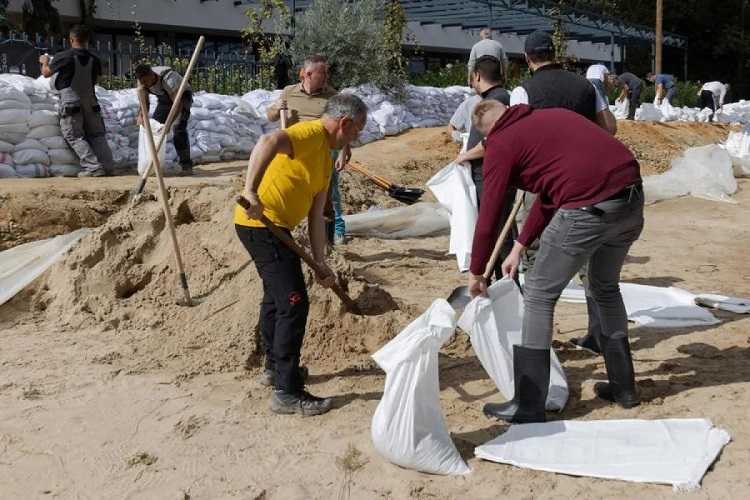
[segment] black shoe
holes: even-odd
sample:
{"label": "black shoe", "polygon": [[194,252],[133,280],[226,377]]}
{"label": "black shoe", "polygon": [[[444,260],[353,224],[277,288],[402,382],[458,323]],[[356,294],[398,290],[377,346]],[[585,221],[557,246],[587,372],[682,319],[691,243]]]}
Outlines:
{"label": "black shoe", "polygon": [[270,408],[273,413],[280,414],[293,414],[297,413],[303,416],[311,416],[324,414],[330,410],[332,406],[332,398],[320,398],[312,395],[306,391],[302,390],[297,393],[290,393],[279,390],[274,390],[271,400]]}
{"label": "black shoe", "polygon": [[[268,387],[273,387],[275,384],[275,373],[273,369],[265,368],[261,374],[258,378],[258,382],[262,385]],[[300,380],[303,384],[307,379],[309,375],[308,367],[300,366],[298,371]]]}
{"label": "black shoe", "polygon": [[182,166],[180,173],[179,171],[179,176],[182,177],[189,176],[193,176],[194,174],[192,165],[188,166]]}
{"label": "black shoe", "polygon": [[617,403],[624,408],[632,408],[640,404],[640,397],[635,382],[633,364],[627,336],[617,338],[603,338],[604,348],[603,353],[609,381],[608,383],[597,383],[594,388],[598,397],[604,400]]}
{"label": "black shoe", "polygon": [[550,377],[550,350],[530,349],[515,344],[513,351],[513,365],[515,392],[512,400],[502,404],[492,403],[486,404],[483,409],[484,414],[491,418],[501,419],[511,423],[525,423],[546,422],[545,406],[548,393]]}
{"label": "black shoe", "polygon": [[102,168],[98,168],[98,169],[91,171],[87,170],[83,170],[78,173],[77,177],[81,178],[88,177],[102,177],[107,175],[105,170]]}
{"label": "black shoe", "polygon": [[576,349],[583,349],[596,354],[601,354],[600,340],[601,334],[601,323],[600,312],[597,304],[591,297],[587,296],[586,300],[588,316],[588,331],[586,336],[582,338],[574,338],[569,341]]}

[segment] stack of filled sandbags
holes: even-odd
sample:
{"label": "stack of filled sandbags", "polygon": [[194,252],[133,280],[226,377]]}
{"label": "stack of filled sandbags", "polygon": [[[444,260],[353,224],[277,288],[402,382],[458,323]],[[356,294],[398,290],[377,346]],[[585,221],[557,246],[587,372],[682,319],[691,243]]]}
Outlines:
{"label": "stack of filled sandbags", "polygon": [[49,176],[49,167],[50,161],[48,153],[48,148],[35,138],[28,137],[26,140],[14,146],[13,157],[14,168],[19,176],[24,177],[45,177]]}

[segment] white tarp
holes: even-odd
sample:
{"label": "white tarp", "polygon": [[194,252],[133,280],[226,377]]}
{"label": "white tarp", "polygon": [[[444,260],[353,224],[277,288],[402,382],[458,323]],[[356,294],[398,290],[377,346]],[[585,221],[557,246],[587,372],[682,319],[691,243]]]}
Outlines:
{"label": "white tarp", "polygon": [[562,421],[511,426],[507,432],[475,449],[476,456],[485,460],[538,470],[573,475],[646,483],[669,484],[676,490],[691,490],[699,488],[701,480],[722,449],[732,439],[727,432],[712,425],[711,421],[704,419],[664,419],[654,420]]}
{"label": "white tarp", "polygon": [[[676,328],[694,326],[714,325],[721,322],[711,312],[696,304],[696,295],[682,289],[674,287],[660,287],[628,283],[620,283],[621,292],[629,320],[634,322],[640,326],[659,328]],[[585,303],[585,296],[583,287],[571,281],[562,294],[560,299],[565,302],[580,303]]]}
{"label": "white tarp", "polygon": [[[521,343],[521,334],[523,318],[523,299],[515,283],[508,278],[493,283],[488,290],[488,297],[478,297],[468,304],[458,322],[458,326],[470,335],[472,347],[485,370],[506,399],[511,400],[514,395],[513,346]],[[566,404],[569,394],[566,377],[554,350],[551,350],[550,385],[546,405],[547,410],[561,410]]]}
{"label": "white tarp", "polygon": [[444,234],[449,228],[450,216],[446,209],[437,203],[420,202],[412,205],[386,209],[372,208],[364,212],[344,216],[347,235],[362,237],[373,237],[383,239],[413,238]]}
{"label": "white tarp", "polygon": [[441,410],[439,392],[438,353],[441,347],[455,332],[455,311],[443,298],[434,301],[430,308],[372,356],[386,374],[384,393],[372,419],[371,434],[374,446],[386,459],[400,466],[434,474],[468,474],[470,470],[460,455],[451,439]]}
{"label": "white tarp", "polygon": [[468,164],[458,164],[451,162],[432,177],[426,185],[433,193],[438,201],[450,211],[450,232],[449,253],[456,256],[459,271],[463,272],[469,269],[471,258],[471,251],[475,228],[478,215],[476,188],[471,176],[471,170]]}
{"label": "white tarp", "polygon": [[719,294],[702,294],[695,295],[695,301],[697,304],[739,314],[750,314],[750,299],[731,297]]}
{"label": "white tarp", "polygon": [[89,233],[91,229],[83,228],[67,234],[43,240],[28,243],[0,252],[0,305],[6,302],[45,271],[70,248],[74,245],[84,236]]}

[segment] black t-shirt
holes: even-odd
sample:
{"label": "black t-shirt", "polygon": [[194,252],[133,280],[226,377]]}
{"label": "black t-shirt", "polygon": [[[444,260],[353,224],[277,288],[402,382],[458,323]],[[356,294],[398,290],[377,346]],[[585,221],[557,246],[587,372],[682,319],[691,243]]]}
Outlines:
{"label": "black t-shirt", "polygon": [[619,83],[627,85],[631,92],[640,90],[642,84],[640,79],[635,75],[631,73],[625,73],[621,74],[618,78]]}
{"label": "black t-shirt", "polygon": [[95,84],[98,78],[102,73],[101,63],[98,57],[88,49],[72,48],[56,53],[49,67],[53,74],[59,73],[56,80],[56,86],[57,90],[61,90],[70,86],[72,82],[75,69],[75,64],[74,57],[78,57],[81,64],[84,65],[88,63],[89,58],[93,58],[92,71],[92,82]]}
{"label": "black t-shirt", "polygon": [[[489,89],[483,93],[481,95],[483,101],[490,99],[498,101],[509,107],[510,101],[510,94],[499,85]],[[483,134],[471,124],[469,132],[469,137],[467,143],[467,151],[473,148],[483,140],[484,138]],[[481,158],[476,160],[471,160],[470,162],[473,168],[481,170],[483,161]]]}

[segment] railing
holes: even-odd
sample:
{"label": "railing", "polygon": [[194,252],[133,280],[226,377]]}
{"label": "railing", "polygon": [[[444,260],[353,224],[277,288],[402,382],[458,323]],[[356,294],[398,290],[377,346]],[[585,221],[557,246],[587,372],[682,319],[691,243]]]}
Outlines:
{"label": "railing", "polygon": [[[169,66],[178,71],[184,71],[192,54],[192,48],[184,48],[178,51],[165,44],[157,47],[141,46],[134,44],[119,44],[115,47],[110,43],[93,42],[90,48],[100,57],[102,65],[102,74],[97,84],[109,89],[131,88],[136,85],[132,70],[139,62],[147,62],[155,66]],[[212,51],[203,51],[200,56],[190,82],[193,89],[226,94],[241,94],[259,87],[258,78],[261,66],[250,52],[220,53]],[[47,53],[52,56],[56,53],[69,47],[66,39],[44,37],[12,32],[6,35],[0,35],[0,73],[16,73],[36,77],[41,74],[38,62],[39,55]]]}

